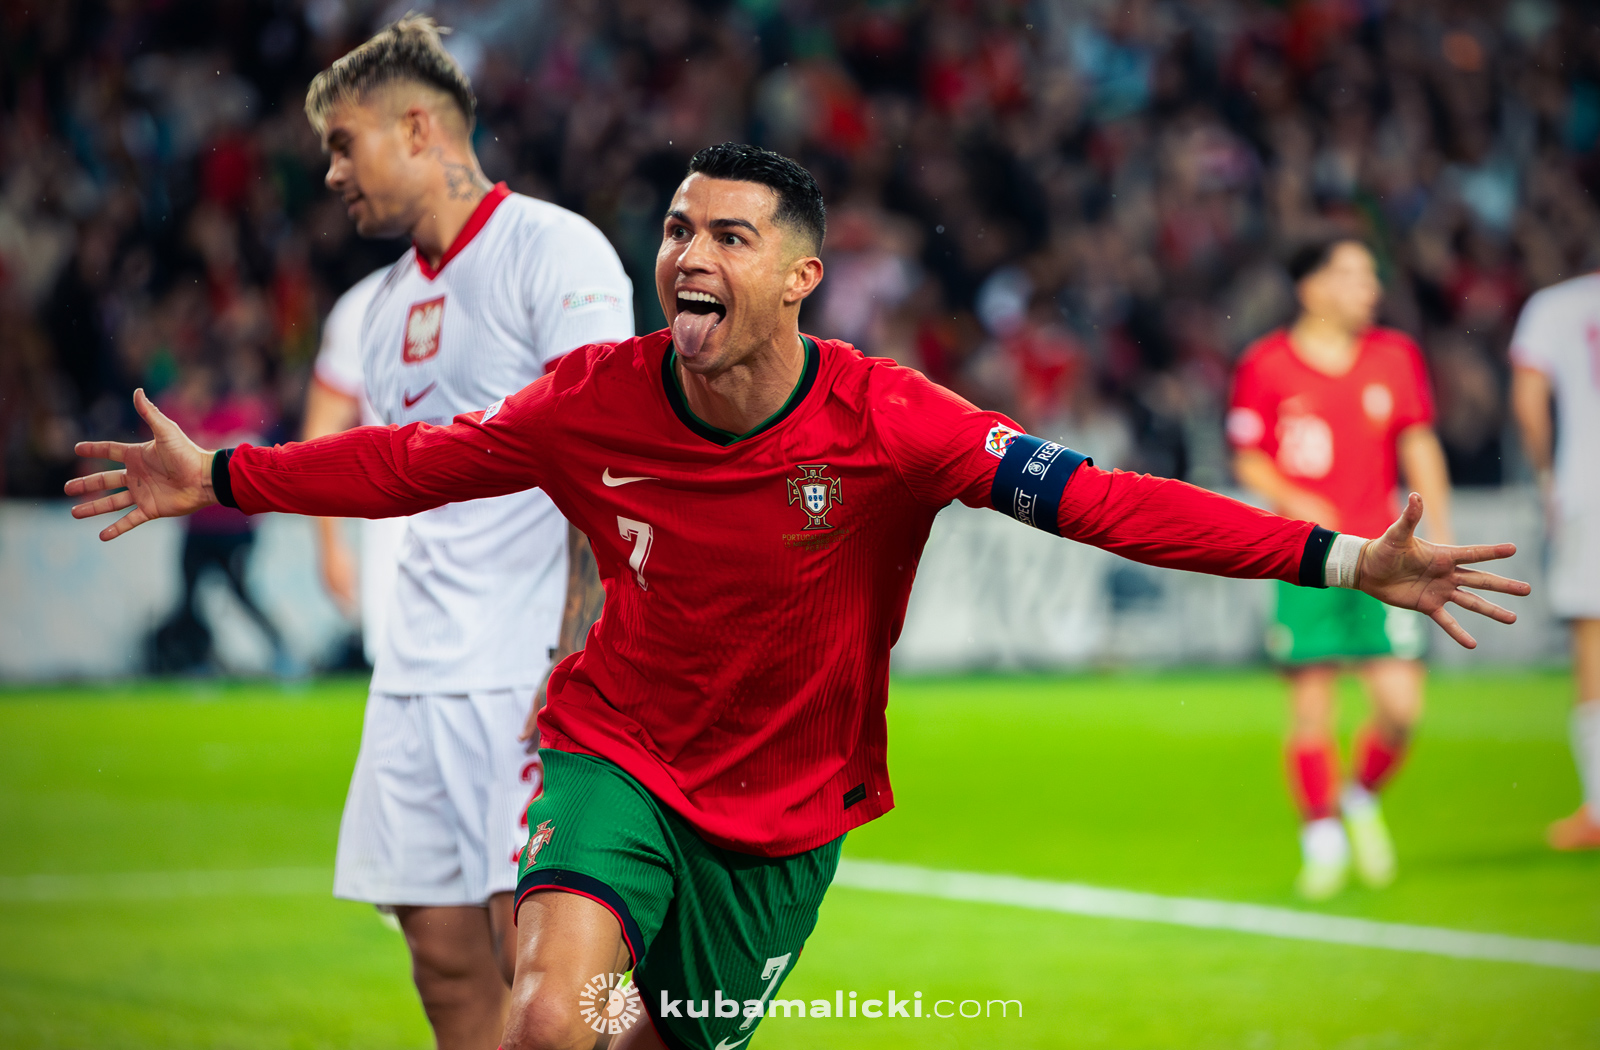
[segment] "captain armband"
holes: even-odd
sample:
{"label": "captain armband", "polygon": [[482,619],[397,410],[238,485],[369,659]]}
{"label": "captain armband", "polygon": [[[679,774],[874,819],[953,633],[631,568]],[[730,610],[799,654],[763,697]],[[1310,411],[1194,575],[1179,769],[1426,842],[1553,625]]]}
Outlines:
{"label": "captain armband", "polygon": [[1015,518],[1022,523],[1060,536],[1059,509],[1065,486],[1080,465],[1093,462],[1090,458],[1063,445],[996,426],[989,436],[988,447],[992,454],[999,448],[1004,450],[992,484],[990,501],[994,509]]}

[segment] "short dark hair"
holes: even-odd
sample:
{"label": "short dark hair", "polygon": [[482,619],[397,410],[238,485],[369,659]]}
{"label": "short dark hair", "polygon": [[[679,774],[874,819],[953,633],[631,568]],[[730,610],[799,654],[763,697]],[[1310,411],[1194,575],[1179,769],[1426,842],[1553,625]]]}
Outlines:
{"label": "short dark hair", "polygon": [[775,222],[801,232],[809,239],[812,253],[820,252],[826,233],[826,214],[824,198],[817,183],[809,171],[793,160],[772,151],[748,144],[727,142],[703,148],[694,155],[688,165],[688,174],[703,174],[712,178],[754,182],[772,188],[779,198],[773,217]]}
{"label": "short dark hair", "polygon": [[442,36],[450,31],[441,27],[429,16],[411,13],[384,28],[367,41],[343,56],[314,78],[308,91],[304,109],[318,134],[324,133],[328,114],[334,105],[346,100],[360,101],[370,92],[395,81],[410,80],[445,93],[459,109],[469,134],[475,125],[475,99],[469,79],[443,45]]}
{"label": "short dark hair", "polygon": [[1290,253],[1285,263],[1285,267],[1292,282],[1297,285],[1303,280],[1319,271],[1329,263],[1334,252],[1340,245],[1353,244],[1372,251],[1361,237],[1351,234],[1340,234],[1317,239],[1303,244]]}

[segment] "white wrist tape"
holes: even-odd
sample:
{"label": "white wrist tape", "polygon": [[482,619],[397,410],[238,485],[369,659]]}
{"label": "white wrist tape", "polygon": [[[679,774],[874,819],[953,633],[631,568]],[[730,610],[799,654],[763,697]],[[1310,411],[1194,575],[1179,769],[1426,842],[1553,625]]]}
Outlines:
{"label": "white wrist tape", "polygon": [[1360,556],[1367,540],[1361,537],[1340,533],[1332,540],[1325,564],[1325,586],[1355,589],[1358,585],[1358,571]]}

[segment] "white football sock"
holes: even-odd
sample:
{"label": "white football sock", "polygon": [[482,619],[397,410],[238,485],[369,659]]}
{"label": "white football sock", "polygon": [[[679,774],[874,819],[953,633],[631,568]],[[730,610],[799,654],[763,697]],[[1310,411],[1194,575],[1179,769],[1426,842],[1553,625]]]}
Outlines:
{"label": "white football sock", "polygon": [[1584,798],[1593,816],[1600,817],[1600,698],[1579,703],[1573,710],[1571,724],[1572,744],[1578,768],[1584,789]]}
{"label": "white football sock", "polygon": [[1344,864],[1349,855],[1349,844],[1343,824],[1336,816],[1310,821],[1303,825],[1301,835],[1303,857],[1309,862]]}
{"label": "white football sock", "polygon": [[1341,793],[1341,812],[1348,816],[1359,814],[1376,806],[1377,802],[1376,796],[1358,783],[1352,782],[1345,785]]}

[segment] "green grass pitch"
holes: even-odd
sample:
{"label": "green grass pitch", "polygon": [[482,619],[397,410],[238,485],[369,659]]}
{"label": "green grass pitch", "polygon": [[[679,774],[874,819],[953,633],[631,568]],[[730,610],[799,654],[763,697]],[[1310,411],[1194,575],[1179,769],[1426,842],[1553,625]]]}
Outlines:
{"label": "green grass pitch", "polygon": [[[837,887],[782,998],[833,998],[836,989],[963,1000],[1020,999],[1021,1019],[768,1020],[753,1042],[770,1050],[828,1047],[1366,1048],[1600,1046],[1600,975],[879,894]],[[1265,672],[899,679],[892,690],[890,759],[899,809],[849,836],[846,856],[1294,907],[1295,823],[1281,779],[1282,685]],[[300,687],[171,683],[0,692],[0,884],[17,886],[16,876],[331,867],[336,826],[360,728],[364,683],[346,678]],[[367,908],[318,893],[29,902],[0,897],[0,1047],[426,1048],[432,1042],[410,986],[403,942]],[[1565,740],[1569,679],[1561,674],[1499,673],[1434,677],[1419,746],[1385,803],[1403,864],[1399,883],[1382,893],[1351,889],[1321,912],[1600,944],[1600,856],[1558,856],[1542,846],[1543,825],[1572,808],[1578,791]],[[1361,709],[1351,688],[1348,724]]]}

